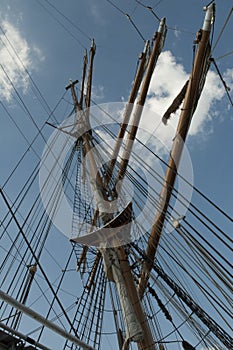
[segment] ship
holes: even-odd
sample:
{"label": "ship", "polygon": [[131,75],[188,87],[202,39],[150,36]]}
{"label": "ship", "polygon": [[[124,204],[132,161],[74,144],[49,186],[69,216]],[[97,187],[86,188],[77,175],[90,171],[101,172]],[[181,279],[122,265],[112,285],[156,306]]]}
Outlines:
{"label": "ship", "polygon": [[[232,102],[227,85],[222,77],[212,53],[213,31],[215,19],[215,1],[211,1],[204,9],[203,24],[193,39],[193,60],[190,75],[162,116],[158,116],[146,103],[153,74],[165,44],[168,26],[165,18],[157,18],[158,25],[151,40],[145,40],[139,58],[129,97],[127,102],[96,104],[92,98],[94,63],[98,50],[94,38],[91,43],[90,51],[84,54],[81,79],[70,80],[65,88],[66,95],[71,97],[70,110],[62,121],[56,118],[58,104],[47,118],[42,128],[37,127],[37,135],[42,139],[43,149],[37,149],[37,136],[32,141],[0,188],[1,212],[1,245],[0,292],[1,308],[0,331],[0,349],[21,350],[25,349],[64,350],[72,349],[167,350],[173,349],[194,350],[233,349],[232,328],[232,236],[229,229],[233,219],[222,207],[194,185],[191,160],[186,145],[186,141],[211,65],[217,69],[232,106]],[[168,147],[164,145],[150,126],[150,119],[159,118],[159,123],[169,130],[171,120],[176,117],[180,120]],[[9,185],[13,178],[17,188],[17,177],[23,177],[23,184],[13,196]],[[33,151],[38,157],[24,169],[24,159]],[[138,29],[130,16],[126,14],[134,29]],[[108,1],[119,11],[119,7]],[[27,106],[20,100],[26,111]],[[152,7],[146,6],[154,14]]]}

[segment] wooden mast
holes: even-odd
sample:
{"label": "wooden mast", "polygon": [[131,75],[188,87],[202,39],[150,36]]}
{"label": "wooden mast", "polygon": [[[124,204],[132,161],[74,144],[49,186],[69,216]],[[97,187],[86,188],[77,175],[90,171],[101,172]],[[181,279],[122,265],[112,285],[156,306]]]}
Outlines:
{"label": "wooden mast", "polygon": [[[155,346],[148,322],[138,295],[136,286],[129,263],[127,254],[124,247],[122,246],[116,248],[100,248],[105,263],[112,259],[113,263],[108,267],[106,263],[106,275],[117,284],[117,288],[119,293],[123,312],[126,316],[129,308],[134,315],[135,327],[128,332],[128,337],[125,341],[122,349],[127,349],[130,341],[136,341],[138,345],[139,350],[155,350]],[[153,71],[159,55],[162,49],[166,32],[165,19],[161,20],[159,28],[155,35],[152,52],[150,56],[138,102],[136,111],[128,139],[127,148],[127,156],[131,151],[132,142],[135,138],[142,111],[142,107],[145,101]],[[96,163],[94,158],[90,151],[90,135],[87,133],[82,136],[84,142],[84,146],[86,150],[86,155],[90,165],[90,172],[97,175],[96,182],[92,184],[97,200],[97,212],[102,214],[103,223],[105,221],[104,212],[105,202],[103,196],[104,188],[103,181],[107,179],[101,179],[98,173]],[[131,93],[129,101],[134,102],[141,82],[145,65],[145,61],[148,43],[146,45],[145,54],[139,69],[136,82]],[[84,113],[77,99],[74,88],[74,84],[71,83],[70,86],[77,114],[82,121],[85,125],[85,122],[89,123],[89,111]],[[86,107],[90,107],[92,71],[95,46],[91,51],[91,62],[89,70],[89,77],[87,86]],[[125,114],[126,118],[121,126],[118,136],[123,136],[131,113],[129,109]],[[119,174],[121,179],[123,178],[127,167],[128,161],[124,153],[123,162],[121,165]],[[117,154],[121,145],[120,137],[117,138],[115,150]],[[102,193],[98,190],[102,187]],[[83,120],[84,116],[87,120]],[[122,289],[124,295],[121,294]],[[124,304],[126,308],[124,311]]]}
{"label": "wooden mast", "polygon": [[149,41],[146,41],[144,49],[139,58],[140,61],[138,67],[133,84],[129,98],[125,108],[123,119],[117,137],[116,141],[111,158],[105,180],[105,186],[107,186],[109,181],[110,181],[113,171],[114,167],[116,163],[120,148],[122,145],[123,140],[128,124],[137,95],[138,92],[141,84],[146,67],[147,62],[147,58],[149,51]]}
{"label": "wooden mast", "polygon": [[150,273],[155,256],[162,232],[166,215],[176,178],[178,166],[180,161],[184,144],[197,103],[201,93],[209,66],[210,50],[209,38],[214,14],[215,4],[213,3],[205,8],[206,14],[202,30],[199,31],[198,48],[186,93],[184,102],[171,153],[163,186],[160,196],[158,208],[155,218],[148,244],[146,253],[150,262],[145,261],[142,268],[140,281],[139,284],[139,294],[142,299],[150,274]]}
{"label": "wooden mast", "polygon": [[126,144],[122,158],[118,175],[117,180],[118,181],[123,179],[126,171],[129,160],[130,155],[132,151],[133,145],[134,140],[135,140],[140,120],[148,91],[151,79],[158,57],[161,52],[163,47],[167,29],[166,28],[165,19],[161,19],[159,27],[157,32],[155,33],[154,42],[151,55],[149,60],[148,65],[142,85],[140,94],[136,105],[136,109],[134,113],[133,118],[127,139]]}
{"label": "wooden mast", "polygon": [[[159,26],[158,32],[155,33],[155,38],[151,55],[150,56],[147,68],[137,103],[136,110],[134,114],[133,121],[128,136],[119,171],[117,181],[123,179],[127,168],[130,154],[132,150],[133,142],[135,139],[139,123],[142,112],[142,108],[145,102],[153,71],[160,53],[163,47],[166,34],[166,30],[165,19],[162,19]],[[116,249],[119,260],[121,269],[122,270],[128,292],[136,315],[142,327],[144,335],[143,339],[138,342],[138,349],[141,350],[146,349],[151,350],[155,350],[155,343],[151,334],[150,328],[143,310],[130,267],[127,254],[125,250],[124,246],[120,246]],[[127,349],[127,338],[122,349]],[[122,127],[123,131],[127,128],[123,122]],[[118,135],[121,135],[121,129]],[[118,143],[117,139],[116,143]]]}

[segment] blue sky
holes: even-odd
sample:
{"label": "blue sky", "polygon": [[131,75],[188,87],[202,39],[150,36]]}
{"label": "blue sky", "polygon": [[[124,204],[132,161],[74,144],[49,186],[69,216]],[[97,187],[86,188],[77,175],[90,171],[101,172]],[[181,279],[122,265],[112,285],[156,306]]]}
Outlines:
{"label": "blue sky", "polygon": [[[1,144],[0,155],[1,165],[0,187],[4,184],[8,176],[37,133],[37,129],[32,118],[40,128],[48,117],[47,111],[32,91],[25,68],[30,72],[31,76],[51,109],[56,105],[70,79],[81,79],[81,72],[85,47],[88,51],[93,37],[97,46],[94,69],[93,86],[93,100],[98,103],[120,102],[127,100],[135,72],[138,55],[143,50],[144,42],[127,18],[118,10],[105,0],[67,0],[49,0],[65,16],[62,16],[44,0],[14,0],[10,1],[2,0],[0,13],[1,27],[12,45],[0,30],[0,96],[2,102],[12,117],[13,122],[1,104]],[[201,101],[194,117],[188,140],[188,145],[194,172],[194,184],[229,214],[232,214],[232,125],[233,119],[231,106],[216,71],[211,67]],[[193,42],[196,32],[202,25],[204,14],[202,8],[207,4],[202,0],[177,1],[167,0],[160,1],[142,0],[145,5],[152,6],[156,14],[167,19],[168,31],[163,53],[160,58],[150,86],[148,105],[159,118],[182,87],[188,76],[192,65],[193,51]],[[145,39],[151,39],[158,26],[156,18],[140,4],[132,0],[113,1],[122,12],[128,13]],[[213,55],[228,86],[233,89],[233,74],[232,55],[223,56],[232,51],[232,34],[233,20],[231,17],[214,50]],[[13,199],[31,168],[43,151],[44,143],[40,136],[34,145],[37,155],[32,153],[32,159],[21,166],[17,184],[14,175],[5,187],[9,197]],[[216,0],[216,18],[213,43],[215,43],[232,6],[232,2],[228,0]],[[71,97],[67,93],[62,105],[55,117],[60,121],[70,112]],[[173,136],[164,126],[159,137],[165,142],[171,142]],[[6,73],[13,82],[25,104],[20,106],[14,90],[6,77]],[[48,125],[43,130],[46,139],[52,133]],[[173,116],[170,125],[177,125],[178,116]],[[149,122],[144,121],[147,127],[155,128],[156,124]],[[23,110],[26,105],[30,115]]]}
{"label": "blue sky", "polygon": [[[4,0],[1,13],[2,25],[9,38],[13,40],[17,51],[51,108],[56,104],[69,80],[81,79],[81,73],[84,49],[79,42],[89,50],[90,38],[95,38],[97,49],[93,84],[94,88],[93,99],[97,102],[117,102],[127,99],[136,68],[137,58],[143,47],[143,41],[127,18],[106,1],[65,2],[56,0],[55,6],[76,25],[80,28],[84,35],[56,11],[45,1],[24,2],[17,0],[10,3]],[[204,100],[201,112],[194,118],[191,133],[195,135],[192,139],[191,145],[193,161],[198,161],[195,167],[195,176],[204,192],[213,195],[216,200],[224,193],[224,200],[219,198],[226,210],[229,206],[230,194],[225,187],[230,181],[230,172],[223,172],[223,184],[219,184],[219,168],[228,169],[231,160],[228,156],[231,145],[232,113],[228,101],[215,71],[207,88],[209,94]],[[202,1],[164,1],[159,2],[153,1],[144,3],[153,7],[158,3],[154,10],[158,16],[166,16],[169,28],[164,48],[165,52],[157,72],[151,85],[151,93],[160,96],[162,86],[166,85],[166,93],[170,99],[151,102],[160,114],[179,90],[190,71],[192,60],[193,39],[197,30],[202,24],[204,14],[201,8],[206,4]],[[28,81],[20,75],[23,69],[19,62],[10,62],[9,54],[1,49],[2,65],[7,67],[16,87],[19,87],[39,125],[44,122],[45,115],[41,107],[32,95],[28,87]],[[117,6],[124,12],[130,15],[144,37],[151,38],[158,25],[154,15],[133,0],[117,2]],[[217,58],[231,51],[231,39],[232,17],[213,53],[213,57]],[[214,43],[217,38],[231,7],[230,1],[225,0],[217,3]],[[223,75],[228,72],[228,85],[232,85],[232,54],[217,61],[220,70]],[[2,97],[8,99],[7,103],[12,111],[16,108],[13,96],[8,96],[9,92],[5,85],[1,93]],[[12,123],[3,115],[2,130],[8,130],[18,136],[18,132],[12,128]],[[3,138],[10,152],[14,149],[13,145],[7,132],[4,132]],[[25,117],[20,117],[20,111],[17,111],[18,119],[25,131],[31,123],[24,124]],[[202,181],[203,175],[210,168],[211,180],[206,183]],[[1,69],[1,77],[7,78]],[[206,168],[206,159],[211,160]],[[202,161],[203,154],[209,156]],[[5,151],[0,153],[4,160]],[[47,11],[53,12],[54,19]],[[209,186],[213,183],[214,192]],[[19,144],[16,148],[20,155]],[[204,166],[204,173],[199,169]],[[171,79],[178,83],[173,85]]]}

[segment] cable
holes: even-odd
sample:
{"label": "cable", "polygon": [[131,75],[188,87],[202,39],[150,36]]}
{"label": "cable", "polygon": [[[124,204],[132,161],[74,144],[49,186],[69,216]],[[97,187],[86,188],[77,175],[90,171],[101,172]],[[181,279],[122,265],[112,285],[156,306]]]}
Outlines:
{"label": "cable", "polygon": [[12,210],[4,193],[2,189],[0,187],[0,193],[13,217],[16,224],[26,243],[30,251],[42,273],[45,279],[49,286],[51,291],[56,299],[57,303],[58,303],[68,323],[76,336],[79,338],[76,331],[73,326],[64,308],[56,294],[45,272],[37,258],[27,238],[18,221]]}
{"label": "cable", "polygon": [[233,100],[231,99],[230,92],[229,94],[230,89],[231,88],[227,87],[226,83],[223,78],[219,69],[214,58],[210,58],[211,63],[213,63],[219,76],[221,81],[223,84],[225,90],[227,94],[227,95],[232,107],[233,107]]}
{"label": "cable", "polygon": [[125,14],[125,15],[133,26],[139,35],[141,39],[145,42],[146,41],[142,34],[139,30],[138,27],[137,27],[129,14]]}
{"label": "cable", "polygon": [[[151,14],[155,17],[158,22],[162,21],[161,20],[161,18],[157,15],[153,9],[159,5],[162,1],[163,0],[161,0],[153,7],[145,5],[140,1],[139,0],[135,0],[136,4],[137,3],[151,12]],[[195,35],[195,33],[187,30],[178,28],[176,26],[170,27],[172,26],[167,26],[167,29],[175,31],[179,31],[183,33],[187,33],[190,34]]]}
{"label": "cable", "polygon": [[233,54],[233,51],[232,51],[225,53],[225,54],[220,56],[215,59],[215,60],[219,60]]}
{"label": "cable", "polygon": [[86,50],[86,46],[84,45],[83,44],[69,29],[67,29],[65,25],[59,20],[55,17],[53,13],[46,8],[41,2],[40,0],[34,0],[38,3],[39,3],[42,8],[57,22],[71,37],[85,50]]}
{"label": "cable", "polygon": [[92,41],[92,38],[87,35],[80,27],[65,15],[53,4],[48,0],[43,0],[46,2],[58,13],[64,18],[75,28],[84,36],[89,40]]}
{"label": "cable", "polygon": [[132,19],[130,15],[126,13],[122,10],[110,0],[105,0],[110,4],[128,19],[133,26],[136,31],[140,37],[143,41],[144,43],[145,41],[145,39],[140,31]]}
{"label": "cable", "polygon": [[215,43],[212,49],[212,54],[218,44],[225,29],[227,24],[230,19],[231,15],[233,11],[233,6],[230,10],[228,15],[219,34],[218,38],[217,38]]}
{"label": "cable", "polygon": [[[229,220],[232,222],[233,222],[233,218],[229,215],[221,208],[208,197],[199,189],[194,185],[190,183],[187,179],[182,176],[181,174],[177,173],[177,176],[181,178],[185,183],[191,187],[202,197],[210,204],[222,214]],[[136,136],[135,140],[144,147],[160,161],[166,166],[168,167],[169,166],[167,162],[164,160],[156,153],[151,149],[143,142],[137,137]],[[118,120],[116,119],[102,107],[100,106],[92,99],[92,103],[106,115],[110,117],[110,119],[114,121],[116,124],[116,125],[120,126],[120,124]]]}

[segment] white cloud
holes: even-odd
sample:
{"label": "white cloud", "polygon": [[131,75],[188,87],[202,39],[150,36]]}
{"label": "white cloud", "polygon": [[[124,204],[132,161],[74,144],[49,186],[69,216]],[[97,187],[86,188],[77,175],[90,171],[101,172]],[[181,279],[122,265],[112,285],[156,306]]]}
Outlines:
{"label": "white cloud", "polygon": [[[188,78],[190,73],[186,72],[182,64],[178,63],[176,59],[170,51],[164,51],[160,56],[152,78],[149,90],[149,95],[146,106],[155,112],[153,119],[150,114],[150,118],[143,117],[141,126],[148,128],[152,131],[156,129],[156,137],[160,139],[167,146],[172,142],[178,122],[180,113],[179,109],[176,114],[171,116],[171,118],[168,122],[168,126],[164,126],[161,120],[164,113],[181,90]],[[203,135],[203,133],[207,128],[209,133],[211,129],[213,119],[220,113],[215,104],[223,98],[224,94],[224,89],[220,80],[217,74],[210,70],[208,73],[205,85],[191,124],[189,135]],[[224,75],[229,85],[233,83],[233,70],[228,69]]]}
{"label": "white cloud", "polygon": [[1,45],[0,48],[0,61],[3,68],[0,71],[0,97],[10,101],[13,88],[7,76],[8,75],[10,79],[13,83],[16,88],[21,88],[25,94],[27,90],[29,82],[25,69],[29,71],[33,70],[36,66],[35,62],[39,60],[43,60],[43,56],[40,50],[34,45],[31,49],[28,43],[25,38],[21,35],[18,29],[8,21],[5,20],[2,22],[2,26],[5,32],[0,34]]}

